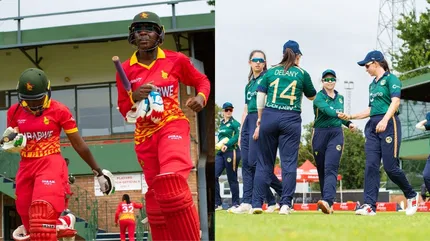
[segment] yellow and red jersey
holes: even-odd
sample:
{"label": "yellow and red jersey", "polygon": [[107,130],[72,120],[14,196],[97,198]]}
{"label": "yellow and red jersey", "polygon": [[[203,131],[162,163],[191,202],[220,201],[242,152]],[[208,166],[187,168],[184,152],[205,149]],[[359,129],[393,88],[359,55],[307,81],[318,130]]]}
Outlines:
{"label": "yellow and red jersey", "polygon": [[136,203],[132,202],[128,204],[124,201],[120,203],[119,202],[115,215],[115,223],[118,223],[118,221],[125,220],[135,220],[134,209],[139,209],[143,208],[143,204],[139,203]]}
{"label": "yellow and red jersey", "polygon": [[21,156],[27,158],[37,158],[61,152],[60,147],[60,140],[61,130],[63,129],[66,134],[76,133],[78,130],[76,122],[67,106],[55,100],[51,99],[47,109],[45,109],[40,116],[36,116],[22,108],[19,104],[15,104],[10,107],[7,113],[7,123],[9,127],[18,127],[20,133],[26,136],[27,140],[27,144],[21,152]]}
{"label": "yellow and red jersey", "polygon": [[[210,92],[210,83],[207,77],[195,68],[188,57],[181,53],[158,48],[157,57],[149,66],[139,63],[135,52],[129,59],[121,64],[131,84],[132,91],[134,91],[144,84],[152,82],[153,85],[157,86],[158,91],[162,97],[164,105],[164,111],[161,122],[157,124],[143,120],[137,121],[135,132],[135,143],[140,144],[169,122],[178,119],[187,119],[180,108],[178,99],[179,91],[179,82],[195,88],[199,95],[203,96],[206,102]],[[118,92],[118,106],[121,113],[124,117],[134,104],[128,93],[123,86],[118,73],[117,72],[116,77]]]}

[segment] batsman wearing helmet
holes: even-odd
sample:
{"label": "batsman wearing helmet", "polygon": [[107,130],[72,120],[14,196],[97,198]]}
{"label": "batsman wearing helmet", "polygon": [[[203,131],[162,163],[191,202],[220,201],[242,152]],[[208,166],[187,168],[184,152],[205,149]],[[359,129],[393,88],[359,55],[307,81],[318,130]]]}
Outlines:
{"label": "batsman wearing helmet", "polygon": [[101,170],[92,155],[88,147],[79,134],[74,118],[68,108],[61,103],[50,98],[51,94],[50,81],[42,70],[31,68],[26,70],[21,74],[17,87],[19,103],[12,105],[7,113],[7,123],[8,127],[4,133],[1,146],[4,151],[20,153],[21,157],[16,178],[16,207],[22,221],[23,225],[17,228],[13,233],[14,240],[55,241],[59,238],[66,240],[73,240],[76,233],[74,229],[75,217],[71,214],[60,217],[60,214],[65,208],[68,191],[68,173],[66,164],[60,152],[60,134],[63,129],[74,148],[78,153],[92,169],[97,178],[103,193],[109,194],[114,191],[113,175],[108,171]]}
{"label": "batsman wearing helmet", "polygon": [[[187,180],[190,172],[193,167],[190,154],[190,129],[188,120],[180,108],[178,100],[179,88],[179,80],[186,85],[195,87],[197,95],[187,100],[186,105],[195,112],[201,111],[205,105],[210,92],[210,83],[207,77],[195,68],[188,57],[181,53],[167,50],[163,50],[159,47],[163,42],[165,33],[159,17],[154,12],[142,12],[135,16],[129,30],[129,43],[137,47],[137,51],[127,60],[121,64],[131,84],[132,94],[128,94],[121,81],[119,73],[116,75],[118,94],[118,106],[121,113],[125,118],[135,103],[148,98],[155,88],[162,97],[163,111],[157,123],[147,118],[137,118],[135,133],[135,149],[138,160],[143,170],[149,191],[145,194],[146,210],[153,240],[200,240],[199,218]],[[149,108],[153,108],[150,103]]]}

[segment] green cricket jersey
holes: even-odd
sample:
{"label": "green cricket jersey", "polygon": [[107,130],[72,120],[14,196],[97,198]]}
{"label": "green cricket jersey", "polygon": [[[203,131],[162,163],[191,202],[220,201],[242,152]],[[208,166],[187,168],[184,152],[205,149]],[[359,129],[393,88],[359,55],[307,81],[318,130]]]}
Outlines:
{"label": "green cricket jersey", "polygon": [[303,94],[307,97],[311,97],[315,96],[316,92],[309,74],[304,70],[296,66],[291,67],[287,70],[284,69],[284,66],[278,65],[273,67],[267,71],[258,87],[257,91],[263,92],[267,94],[267,98],[265,107],[281,110],[291,110],[301,112],[301,103]]}
{"label": "green cricket jersey", "polygon": [[218,139],[221,140],[227,137],[229,140],[225,145],[229,148],[226,150],[233,150],[238,148],[238,141],[240,133],[240,122],[236,121],[232,116],[226,123],[224,119],[221,120],[220,126],[218,132]]}
{"label": "green cricket jersey", "polygon": [[[401,81],[394,75],[390,73],[386,72],[383,76],[377,83],[375,78],[369,86],[369,107],[371,107],[370,116],[381,115],[385,114],[390,106],[392,97],[396,97],[400,98],[402,85]],[[399,114],[399,110],[395,113]]]}
{"label": "green cricket jersey", "polygon": [[328,96],[324,89],[317,93],[316,97],[313,102],[313,106],[315,118],[313,127],[317,128],[340,127],[342,124],[348,127],[351,122],[349,121],[342,120],[338,117],[337,112],[344,112],[344,97],[334,90],[335,94],[334,98]]}
{"label": "green cricket jersey", "polygon": [[252,77],[252,78],[248,83],[245,88],[245,104],[247,104],[247,112],[249,113],[253,113],[257,112],[256,98],[257,94],[257,88],[263,78],[265,72],[263,72],[256,78]]}

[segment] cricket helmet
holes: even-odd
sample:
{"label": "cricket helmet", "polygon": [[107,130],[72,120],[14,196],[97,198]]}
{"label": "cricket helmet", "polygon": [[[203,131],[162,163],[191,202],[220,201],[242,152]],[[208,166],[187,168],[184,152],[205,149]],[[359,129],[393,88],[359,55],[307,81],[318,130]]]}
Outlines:
{"label": "cricket helmet", "polygon": [[138,14],[134,17],[132,22],[129,28],[129,33],[128,42],[133,45],[136,45],[135,33],[136,31],[140,31],[138,27],[144,24],[152,24],[154,25],[159,29],[156,31],[159,36],[159,37],[154,47],[144,51],[151,51],[155,49],[164,42],[165,32],[164,26],[161,23],[160,17],[156,14],[152,12],[146,11],[145,11]]}
{"label": "cricket helmet", "polygon": [[[30,68],[21,73],[16,89],[18,93],[18,99],[21,106],[37,116],[45,109],[49,107],[51,92],[50,82],[48,79],[46,74],[42,70],[35,68]],[[26,101],[33,100],[40,100],[44,98],[43,104],[39,106],[33,107],[28,106]]]}

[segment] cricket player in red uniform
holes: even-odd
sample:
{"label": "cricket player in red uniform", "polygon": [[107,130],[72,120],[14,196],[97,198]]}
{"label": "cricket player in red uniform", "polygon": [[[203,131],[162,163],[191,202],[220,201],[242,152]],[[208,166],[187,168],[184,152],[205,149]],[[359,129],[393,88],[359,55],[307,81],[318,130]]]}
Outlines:
{"label": "cricket player in red uniform", "polygon": [[128,194],[124,194],[122,198],[122,202],[118,204],[117,210],[115,214],[115,222],[116,226],[117,226],[119,222],[120,230],[120,237],[121,241],[125,241],[126,239],[126,230],[128,230],[128,233],[129,241],[133,241],[136,239],[134,238],[135,232],[135,224],[136,226],[135,219],[134,210],[137,209],[141,209],[143,208],[143,204],[139,203],[131,202]]}
{"label": "cricket player in red uniform", "polygon": [[[76,233],[74,229],[75,217],[71,214],[60,217],[60,213],[65,209],[66,201],[66,195],[68,191],[68,175],[67,166],[60,152],[60,134],[63,129],[74,148],[78,153],[92,169],[97,178],[103,193],[109,194],[114,191],[113,175],[108,171],[100,169],[93,157],[88,147],[79,134],[74,118],[68,108],[61,103],[50,98],[51,94],[50,82],[42,70],[31,68],[24,71],[20,76],[17,88],[19,103],[12,105],[7,112],[7,123],[8,127],[3,136],[2,143],[3,150],[11,152],[20,153],[21,157],[16,178],[16,206],[23,224],[14,231],[13,236],[14,240],[49,241],[55,241],[59,238],[67,237],[62,240],[73,240]],[[19,133],[14,139],[5,138],[13,133]]]}
{"label": "cricket player in red uniform", "polygon": [[162,98],[164,109],[162,113],[161,120],[157,123],[141,118],[137,118],[135,133],[135,149],[139,163],[142,167],[148,187],[148,191],[145,195],[146,205],[146,210],[153,240],[200,240],[200,229],[199,218],[187,180],[193,166],[190,154],[190,129],[188,120],[180,108],[178,100],[179,86],[179,80],[186,85],[195,87],[197,95],[187,100],[186,105],[197,113],[205,107],[210,91],[210,83],[207,77],[195,68],[188,57],[181,53],[167,50],[163,50],[159,47],[163,42],[165,33],[159,17],[153,12],[142,12],[135,16],[129,30],[129,43],[137,47],[137,51],[127,60],[121,64],[131,84],[132,94],[128,94],[121,82],[119,74],[116,75],[118,94],[118,104],[121,114],[126,118],[134,103],[146,99],[155,86]]}

